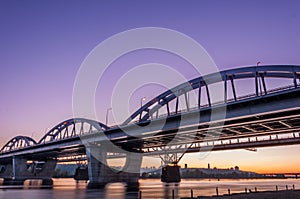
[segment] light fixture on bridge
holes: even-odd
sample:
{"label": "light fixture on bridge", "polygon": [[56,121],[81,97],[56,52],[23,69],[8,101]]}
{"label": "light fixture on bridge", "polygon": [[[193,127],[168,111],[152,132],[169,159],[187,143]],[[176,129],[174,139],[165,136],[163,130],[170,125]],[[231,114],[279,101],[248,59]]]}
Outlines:
{"label": "light fixture on bridge", "polygon": [[[143,105],[143,101],[147,100],[146,99],[146,97],[142,97],[140,101],[140,107],[141,109]],[[142,114],[139,115],[139,120],[141,120]]]}
{"label": "light fixture on bridge", "polygon": [[143,104],[143,100],[144,101],[147,99],[145,98],[147,97],[143,97],[143,99],[142,97],[140,103],[141,101],[141,108]]}
{"label": "light fixture on bridge", "polygon": [[111,106],[110,108],[107,109],[106,112],[105,125],[109,124],[108,123],[108,115],[110,110],[112,110]]}
{"label": "light fixture on bridge", "polygon": [[257,64],[258,67],[261,63],[261,61],[258,61]]}

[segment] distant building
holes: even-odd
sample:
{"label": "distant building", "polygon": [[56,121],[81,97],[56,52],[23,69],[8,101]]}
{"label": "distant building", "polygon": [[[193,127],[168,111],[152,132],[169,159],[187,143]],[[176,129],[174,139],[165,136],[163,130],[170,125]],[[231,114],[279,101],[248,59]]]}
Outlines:
{"label": "distant building", "polygon": [[211,170],[210,165],[209,163],[207,168],[182,168],[181,170],[181,174],[182,178],[218,178],[216,179],[225,178],[229,178],[227,179],[236,178],[262,178],[263,176],[259,174],[253,172],[241,171],[238,166],[233,167],[226,169],[219,169],[215,167],[212,169]]}

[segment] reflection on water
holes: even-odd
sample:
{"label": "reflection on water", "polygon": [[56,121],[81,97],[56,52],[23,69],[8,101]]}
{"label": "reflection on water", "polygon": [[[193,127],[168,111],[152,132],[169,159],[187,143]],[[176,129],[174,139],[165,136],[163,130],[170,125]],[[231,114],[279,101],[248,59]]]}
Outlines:
{"label": "reflection on water", "polygon": [[105,189],[101,189],[90,190],[86,189],[87,183],[83,182],[76,183],[76,181],[72,179],[53,179],[54,184],[52,189],[39,189],[42,188],[46,188],[41,186],[41,181],[37,180],[29,180],[25,181],[24,186],[0,186],[0,199],[4,199],[8,198],[19,199],[43,198],[52,199],[79,199],[83,198],[94,199],[106,198],[113,199],[134,199],[138,198],[141,191],[142,199],[164,199],[171,199],[173,194],[175,198],[185,197],[190,196],[191,190],[192,188],[194,196],[207,196],[216,194],[216,187],[218,187],[220,194],[226,194],[229,187],[232,193],[244,192],[245,188],[253,190],[257,187],[258,191],[271,190],[275,190],[276,185],[280,189],[286,189],[287,184],[290,190],[294,184],[296,188],[300,188],[300,180],[294,179],[277,179],[269,180],[271,179],[248,180],[223,180],[219,181],[211,180],[213,181],[205,180],[187,180],[183,179],[181,183],[177,183],[167,184],[161,183],[159,179],[152,179],[140,180],[140,191],[134,192],[130,191],[126,191],[126,187],[121,183],[108,184]]}

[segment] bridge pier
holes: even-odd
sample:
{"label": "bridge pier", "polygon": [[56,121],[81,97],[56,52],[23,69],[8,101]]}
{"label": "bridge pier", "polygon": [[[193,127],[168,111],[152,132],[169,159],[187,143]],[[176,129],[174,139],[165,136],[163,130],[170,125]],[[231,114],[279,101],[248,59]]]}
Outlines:
{"label": "bridge pier", "polygon": [[163,182],[170,183],[176,183],[181,181],[180,168],[180,166],[176,165],[166,165],[168,166],[164,166],[162,169],[161,181]]}
{"label": "bridge pier", "polygon": [[166,147],[163,149],[165,153],[162,155],[160,155],[160,157],[164,166],[162,167],[161,178],[161,182],[172,183],[179,183],[181,180],[180,167],[178,164],[178,163],[181,159],[185,153],[186,152],[178,153],[172,153],[172,149]]}
{"label": "bridge pier", "polygon": [[52,177],[56,166],[57,160],[53,159],[51,159],[40,161],[30,161],[30,163],[28,163],[28,159],[17,156],[13,156],[10,162],[5,163],[7,164],[2,165],[2,168],[0,173],[0,177],[4,179],[3,184],[4,185],[23,185],[24,181],[28,179],[39,179],[43,180],[41,185],[51,185],[53,184]]}
{"label": "bridge pier", "polygon": [[101,146],[88,146],[86,151],[87,155],[88,163],[88,169],[89,179],[88,188],[103,188],[109,183],[119,182],[123,182],[127,184],[127,189],[133,190],[138,189],[139,184],[138,181],[140,174],[140,169],[142,161],[142,155],[137,153],[128,153],[126,157],[126,163],[121,171],[114,169],[108,166],[107,159],[107,149],[104,144]]}

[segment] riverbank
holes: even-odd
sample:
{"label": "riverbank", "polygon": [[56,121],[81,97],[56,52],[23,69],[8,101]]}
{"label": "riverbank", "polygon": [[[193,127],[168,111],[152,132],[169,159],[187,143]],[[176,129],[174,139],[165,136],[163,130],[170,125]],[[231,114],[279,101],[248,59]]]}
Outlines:
{"label": "riverbank", "polygon": [[[242,193],[237,193],[229,195],[228,194],[220,196],[202,196],[194,197],[193,199],[196,199],[194,198],[201,199],[219,199],[217,198],[226,199],[277,199],[296,198],[300,198],[300,190],[283,190],[281,191],[266,191],[262,192]],[[180,199],[191,199],[193,198],[189,197],[184,197]]]}

